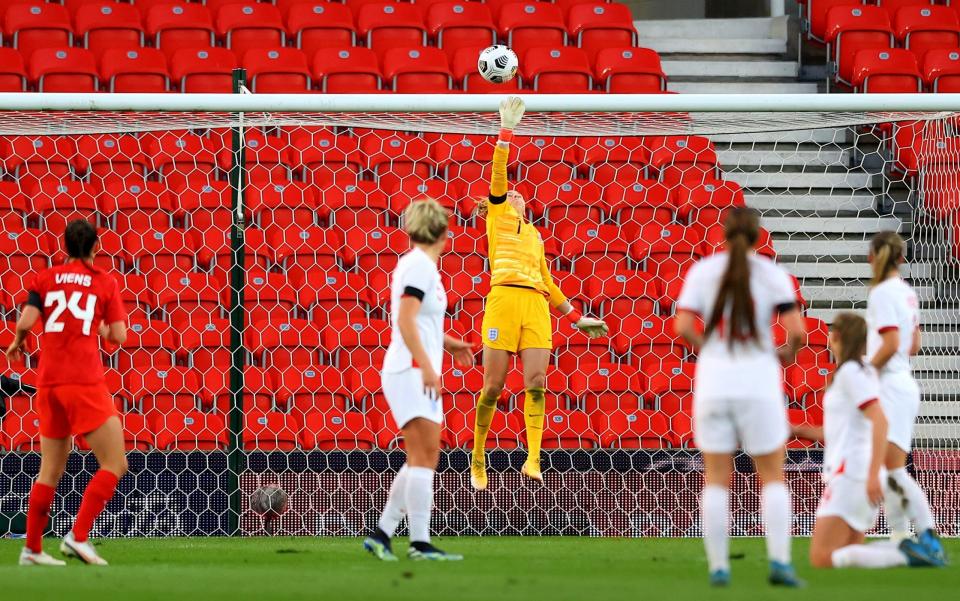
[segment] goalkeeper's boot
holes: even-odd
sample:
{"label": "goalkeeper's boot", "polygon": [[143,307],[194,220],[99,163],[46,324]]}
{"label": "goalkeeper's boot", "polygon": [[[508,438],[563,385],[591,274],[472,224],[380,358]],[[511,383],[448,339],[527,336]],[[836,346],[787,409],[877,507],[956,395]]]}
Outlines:
{"label": "goalkeeper's boot", "polygon": [[725,587],[729,586],[731,578],[730,570],[719,569],[710,573],[709,577],[710,585],[713,587]]}
{"label": "goalkeeper's boot", "polygon": [[399,561],[392,551],[390,540],[381,530],[377,529],[374,533],[364,539],[363,544],[363,548],[376,558],[382,561]]}
{"label": "goalkeeper's boot", "polygon": [[108,562],[99,556],[93,545],[89,541],[81,542],[76,541],[74,535],[71,530],[64,538],[60,546],[61,553],[66,557],[78,559],[84,563],[90,565],[108,566]]}
{"label": "goalkeeper's boot", "polygon": [[539,458],[528,457],[521,470],[522,475],[532,480],[542,483],[543,479]]}
{"label": "goalkeeper's boot", "polygon": [[927,550],[928,555],[941,565],[947,565],[947,557],[939,537],[933,529],[928,529],[918,535],[917,542]]}
{"label": "goalkeeper's boot", "polygon": [[415,561],[459,561],[463,560],[463,556],[459,554],[447,553],[435,547],[429,543],[417,542],[412,542],[408,550],[408,559]]}
{"label": "goalkeeper's boot", "polygon": [[807,584],[797,576],[792,565],[775,561],[770,561],[770,571],[768,581],[771,585],[789,588],[801,588]]}
{"label": "goalkeeper's boot", "polygon": [[470,477],[471,486],[476,490],[485,490],[488,485],[488,480],[485,463],[485,458],[478,458],[474,455],[471,460]]}
{"label": "goalkeeper's boot", "polygon": [[21,566],[41,566],[62,567],[66,565],[66,562],[55,558],[44,552],[35,553],[26,548],[22,548],[18,563]]}
{"label": "goalkeeper's boot", "polygon": [[945,563],[944,559],[933,556],[928,549],[924,545],[917,541],[912,539],[906,539],[899,544],[898,549],[907,557],[909,567],[943,567]]}

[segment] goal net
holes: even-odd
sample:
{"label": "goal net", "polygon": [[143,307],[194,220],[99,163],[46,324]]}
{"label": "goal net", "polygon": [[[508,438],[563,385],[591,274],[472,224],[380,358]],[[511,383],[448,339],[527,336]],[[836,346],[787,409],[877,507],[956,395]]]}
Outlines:
{"label": "goal net", "polygon": [[[117,275],[129,313],[130,336],[123,348],[102,348],[107,379],[125,426],[131,468],[93,533],[100,536],[264,534],[263,520],[249,509],[249,495],[261,485],[277,484],[290,494],[290,506],[272,532],[307,535],[359,535],[373,526],[402,457],[402,442],[380,390],[378,369],[389,340],[389,274],[408,243],[399,228],[402,210],[414,198],[433,196],[451,211],[450,244],[440,266],[449,297],[448,330],[477,343],[488,279],[483,221],[474,214],[475,200],[486,196],[497,117],[497,97],[29,95],[0,94],[0,250],[0,332],[8,345],[32,273],[65,260],[60,234],[71,219],[87,218],[100,229],[99,265]],[[721,247],[723,211],[744,204],[761,211],[763,232],[757,251],[775,258],[795,276],[810,335],[796,362],[784,369],[784,398],[792,421],[819,423],[831,357],[826,347],[826,327],[840,310],[864,311],[870,273],[866,260],[868,239],[879,230],[898,230],[910,245],[903,273],[920,294],[924,348],[913,364],[924,394],[911,468],[929,496],[940,528],[950,536],[960,532],[960,312],[958,306],[960,132],[949,96],[625,96],[531,96],[508,163],[512,185],[528,199],[529,218],[540,228],[555,279],[579,310],[608,320],[610,337],[590,341],[556,319],[543,453],[544,486],[524,481],[523,380],[520,365],[512,366],[489,439],[490,488],[473,492],[467,473],[481,369],[444,368],[445,425],[433,528],[440,535],[698,536],[701,532],[698,508],[703,466],[691,434],[691,387],[697,356],[672,334],[671,318],[685,268]],[[22,532],[29,488],[39,466],[38,418],[30,394],[7,397],[0,436],[0,534]],[[821,449],[791,440],[787,467],[799,534],[809,534],[820,491]],[[65,534],[96,463],[79,437],[55,505],[51,529]],[[757,480],[748,457],[739,456],[733,486],[734,534],[761,533]],[[29,385],[44,354],[31,335],[24,363],[0,363],[0,373]]]}

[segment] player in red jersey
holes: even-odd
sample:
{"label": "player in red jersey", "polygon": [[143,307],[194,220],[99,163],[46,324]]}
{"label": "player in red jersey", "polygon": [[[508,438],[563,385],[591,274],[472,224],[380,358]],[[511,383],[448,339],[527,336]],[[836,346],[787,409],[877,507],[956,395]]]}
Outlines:
{"label": "player in red jersey", "polygon": [[22,347],[27,336],[39,319],[43,324],[36,404],[40,420],[41,466],[29,498],[26,545],[20,556],[20,565],[62,566],[66,564],[42,551],[42,539],[57,485],[65,469],[75,435],[83,435],[96,456],[100,467],[87,486],[73,527],[59,547],[65,556],[78,558],[86,564],[107,565],[88,541],[90,528],[114,494],[118,481],[127,471],[122,424],[105,383],[98,337],[119,345],[126,340],[126,315],[117,280],[94,265],[94,258],[99,248],[96,229],[86,220],[75,220],[67,226],[64,236],[69,259],[65,264],[50,268],[38,274],[28,288],[29,295],[17,325],[15,339],[5,352],[10,361],[22,361]]}

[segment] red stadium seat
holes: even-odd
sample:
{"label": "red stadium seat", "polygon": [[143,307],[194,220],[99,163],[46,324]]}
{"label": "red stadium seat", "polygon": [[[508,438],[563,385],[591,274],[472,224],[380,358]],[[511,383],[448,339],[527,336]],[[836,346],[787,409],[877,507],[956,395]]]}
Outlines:
{"label": "red stadium seat", "polygon": [[713,144],[708,138],[700,136],[664,136],[649,138],[650,160],[651,167],[659,172],[660,181],[671,186],[682,183],[687,186],[707,180],[716,180],[719,170],[719,161]]}
{"label": "red stadium seat", "polygon": [[0,439],[6,439],[7,448],[14,452],[40,452],[40,417],[33,409],[21,409],[16,405],[11,406],[0,427]]}
{"label": "red stadium seat", "polygon": [[348,231],[357,227],[372,229],[384,227],[389,210],[387,196],[376,182],[361,181],[354,184],[339,185],[333,184],[318,191],[318,202],[323,204],[317,206],[318,216],[340,231]]}
{"label": "red stadium seat", "polygon": [[182,230],[168,228],[149,231],[138,231],[128,232],[123,238],[125,250],[132,261],[133,266],[139,273],[148,274],[155,270],[162,271],[168,271],[174,269],[188,271],[192,269],[196,252],[192,238]]}
{"label": "red stadium seat", "polygon": [[614,3],[603,3],[598,1],[592,4],[578,4],[570,7],[567,13],[568,32],[571,39],[576,41],[576,45],[585,50],[593,62],[603,49],[631,47],[636,46],[637,34],[630,8],[626,4]]}
{"label": "red stadium seat", "polygon": [[166,321],[178,329],[184,325],[196,319],[207,320],[221,318],[221,295],[224,289],[223,283],[215,276],[201,273],[172,271],[153,275],[148,280],[156,296],[158,309],[162,311]]}
{"label": "red stadium seat", "polygon": [[244,427],[242,436],[244,449],[250,451],[290,451],[297,448],[299,427],[292,415],[276,412],[266,412],[253,409],[245,412],[244,419]]}
{"label": "red stadium seat", "polygon": [[224,48],[189,48],[172,51],[170,61],[170,74],[181,92],[192,93],[227,93],[232,92],[232,70],[238,66],[236,57],[232,51]]}
{"label": "red stadium seat", "polygon": [[594,339],[587,337],[571,323],[561,317],[555,320],[552,339],[556,354],[558,367],[564,372],[571,373],[579,369],[582,362],[599,363],[607,363],[612,361],[612,337],[604,336]]}
{"label": "red stadium seat", "polygon": [[569,376],[569,388],[579,406],[587,413],[592,415],[597,412],[608,413],[620,412],[633,413],[643,408],[643,395],[646,388],[645,376],[635,367],[625,364],[599,363],[600,364],[585,366]]}
{"label": "red stadium seat", "polygon": [[6,271],[20,273],[28,273],[41,271],[49,266],[49,256],[51,252],[46,234],[38,230],[29,229],[19,232],[9,231],[0,236],[0,268],[0,272]]}
{"label": "red stadium seat", "polygon": [[193,411],[183,413],[179,412],[159,413],[148,415],[148,421],[156,435],[156,449],[161,450],[171,450],[184,451],[201,450],[205,451],[226,449],[229,443],[228,434],[222,415]]}
{"label": "red stadium seat", "polygon": [[434,179],[422,179],[415,177],[404,177],[388,190],[391,218],[401,222],[404,210],[415,200],[426,198],[431,198],[438,201],[442,206],[453,212],[457,209],[456,192],[455,187],[442,180]]}
{"label": "red stadium seat", "polygon": [[607,93],[660,93],[667,89],[667,78],[662,69],[660,57],[656,51],[644,48],[627,48],[609,47],[597,51],[595,59],[595,72],[597,81]]}
{"label": "red stadium seat", "polygon": [[298,305],[309,314],[311,320],[323,327],[332,321],[346,319],[350,316],[368,313],[373,303],[365,279],[362,275],[335,271],[309,270],[304,273],[297,287]]}
{"label": "red stadium seat", "polygon": [[587,294],[601,315],[649,315],[655,313],[661,292],[657,279],[643,272],[629,271],[623,270],[591,276],[587,281]]}
{"label": "red stadium seat", "polygon": [[290,6],[286,15],[287,33],[295,39],[297,47],[310,56],[322,48],[344,48],[356,44],[356,36],[352,13],[349,8],[341,4],[333,2],[310,1]]}
{"label": "red stadium seat", "polygon": [[[259,268],[248,268],[246,274],[246,283],[244,305],[248,312],[247,319],[250,323],[275,320],[285,321],[295,317],[294,310],[297,303],[297,290],[290,282],[286,274],[266,272]],[[229,292],[228,288],[222,288],[225,305]]]}
{"label": "red stadium seat", "polygon": [[365,41],[367,46],[381,54],[389,48],[411,48],[427,45],[427,33],[419,7],[406,3],[386,2],[384,3],[371,3],[361,6],[357,13],[357,32]]}
{"label": "red stadium seat", "polygon": [[583,137],[578,139],[577,144],[581,151],[581,161],[584,167],[590,170],[593,179],[599,183],[607,184],[617,180],[616,173],[621,166],[631,165],[641,169],[649,162],[650,151],[646,148],[643,137],[621,137],[607,136],[605,137]]}
{"label": "red stadium seat", "polygon": [[73,167],[78,174],[90,176],[91,181],[101,181],[109,177],[124,178],[130,176],[145,178],[149,169],[150,163],[144,151],[144,141],[142,137],[126,134],[97,134],[93,135],[83,135],[75,137],[77,152],[72,161]]}
{"label": "red stadium seat", "polygon": [[96,189],[89,185],[66,180],[57,180],[52,178],[38,180],[37,185],[29,187],[28,192],[33,210],[41,216],[46,231],[59,235],[65,230],[67,224],[74,219],[81,218],[95,223],[97,210]]}
{"label": "red stadium seat", "polygon": [[216,180],[217,154],[223,148],[212,139],[183,131],[167,131],[152,136],[147,143],[147,151],[150,156],[153,169],[159,173],[161,180],[167,182],[168,186],[175,187],[189,180],[196,181],[202,177],[209,181]]}
{"label": "red stadium seat", "polygon": [[558,448],[567,449],[590,449],[600,447],[599,439],[592,429],[587,414],[579,411],[553,408],[547,410],[544,422],[542,445],[544,449],[554,449]]}
{"label": "red stadium seat", "polygon": [[[460,48],[482,48],[493,44],[496,38],[496,27],[489,9],[483,4],[472,2],[444,2],[430,5],[426,11],[425,18],[428,31],[442,49],[452,58]],[[476,68],[476,55],[474,61],[474,71]]]}
{"label": "red stadium seat", "polygon": [[381,74],[377,57],[372,50],[365,48],[320,48],[315,52],[312,72],[320,91],[327,93],[374,93],[379,91],[381,86]]}
{"label": "red stadium seat", "polygon": [[393,91],[400,93],[446,93],[451,89],[452,77],[446,56],[441,50],[434,48],[389,48],[383,55],[382,63],[384,79],[390,81]]}
{"label": "red stadium seat", "polygon": [[144,32],[141,23],[141,14],[137,7],[130,5],[104,1],[86,2],[78,7],[75,16],[75,33],[82,38],[84,47],[99,55],[108,49],[136,49],[144,46]]}
{"label": "red stadium seat", "polygon": [[319,268],[328,269],[337,267],[337,261],[340,251],[344,250],[342,238],[339,232],[316,227],[309,227],[304,229],[282,228],[274,231],[274,246],[276,254],[275,258],[277,263],[286,271],[292,268],[305,269]]}
{"label": "red stadium seat", "polygon": [[74,48],[48,48],[44,47],[33,52],[29,61],[28,70],[30,79],[40,92],[97,92],[99,74],[93,54],[86,50]]}
{"label": "red stadium seat", "polygon": [[628,234],[637,232],[645,225],[652,223],[668,224],[672,219],[674,206],[670,189],[660,183],[649,180],[640,180],[625,186],[618,183],[611,183],[605,187],[603,199],[609,208],[610,214],[616,221]]}
{"label": "red stadium seat", "polygon": [[144,368],[126,371],[125,380],[125,388],[129,393],[134,406],[144,413],[156,412],[165,414],[172,411],[186,413],[199,409],[201,386],[196,374],[192,369],[181,367],[166,367],[159,369]]}
{"label": "red stadium seat", "polygon": [[652,315],[646,316],[627,315],[622,317],[617,331],[619,335],[614,339],[619,354],[630,354],[631,364],[646,370],[659,365],[663,362],[683,359],[687,353],[683,341],[674,334],[672,319]]}
{"label": "red stadium seat", "polygon": [[454,310],[454,315],[461,321],[468,324],[473,323],[482,317],[485,298],[489,292],[489,274],[485,272],[471,273],[462,272],[452,274],[451,283],[447,290],[448,302]]}
{"label": "red stadium seat", "polygon": [[25,2],[9,6],[4,15],[4,28],[5,34],[12,37],[12,46],[17,49],[29,63],[35,51],[42,48],[60,48],[73,46],[73,29],[68,11],[61,5],[42,2]]}
{"label": "red stadium seat", "polygon": [[150,182],[134,177],[123,179],[112,179],[107,182],[99,199],[100,210],[109,218],[118,232],[122,233],[152,229],[165,230],[171,226],[172,200],[165,186],[158,182]]}
{"label": "red stadium seat", "polygon": [[299,416],[312,412],[341,411],[349,409],[353,400],[353,391],[355,387],[351,372],[331,366],[322,366],[308,365],[274,372],[274,379],[278,386],[277,404],[281,411],[289,411]]}
{"label": "red stadium seat", "polygon": [[145,18],[146,31],[155,46],[171,56],[177,50],[185,49],[208,48],[214,46],[215,36],[211,14],[207,8],[199,4],[160,4],[152,6],[148,11]]}
{"label": "red stadium seat", "polygon": [[592,428],[598,434],[602,448],[643,449],[652,449],[669,447],[671,442],[670,427],[666,418],[663,414],[652,411],[621,412],[621,411],[609,412],[600,411],[590,414]]}
{"label": "red stadium seat", "polygon": [[[216,389],[211,390],[208,378],[210,373],[220,372],[229,378],[228,370],[231,363],[230,346],[230,324],[229,320],[213,317],[208,319],[198,316],[179,328],[180,341],[178,355],[188,365],[199,373],[206,374],[201,380],[205,391],[210,391],[216,395],[221,391]],[[214,406],[212,401],[209,406]],[[249,385],[245,380],[245,386]]]}
{"label": "red stadium seat", "polygon": [[429,155],[429,145],[424,138],[409,136],[397,133],[388,133],[384,135],[368,135],[361,138],[359,146],[360,153],[366,160],[364,167],[373,172],[381,186],[386,190],[398,185],[402,179],[408,176],[415,176],[421,181],[430,177],[432,164]]}
{"label": "red stadium seat", "polygon": [[[121,413],[119,417],[122,423],[125,449],[129,451],[135,451],[147,452],[153,449],[155,445],[155,437],[149,425],[145,416],[139,413]],[[83,436],[76,436],[75,443],[77,449],[83,451],[89,451],[90,447]]]}
{"label": "red stadium seat", "polygon": [[[490,136],[446,135],[431,144],[430,151],[430,156],[437,167],[439,173],[446,181],[465,180],[469,183],[488,184],[485,173],[489,166],[492,159],[495,143]],[[469,190],[464,190],[461,196],[469,198]],[[486,196],[489,191],[481,195]]]}
{"label": "red stadium seat", "polygon": [[0,48],[0,91],[5,92],[22,92],[26,91],[27,81],[27,76],[26,67],[22,55],[16,50],[9,48]]}
{"label": "red stadium seat", "polygon": [[256,93],[304,93],[309,91],[311,83],[306,55],[299,50],[291,48],[258,48],[249,50],[244,54],[243,66],[248,70],[248,74],[251,79],[252,91]]}
{"label": "red stadium seat", "polygon": [[830,9],[827,17],[826,40],[828,44],[828,58],[834,71],[836,80],[847,85],[852,81],[854,61],[857,52],[868,49],[892,48],[894,44],[894,35],[887,12],[879,7],[866,5],[853,7],[839,6]]}
{"label": "red stadium seat", "polygon": [[924,87],[915,54],[907,50],[899,49],[868,49],[859,51],[854,59],[851,82],[855,91],[877,93],[920,93]]}
{"label": "red stadium seat", "polygon": [[743,189],[733,181],[718,180],[708,181],[702,184],[680,187],[677,191],[675,199],[676,203],[678,220],[702,224],[706,226],[723,223],[722,213],[729,208],[745,206],[745,199]]}
{"label": "red stadium seat", "polygon": [[164,55],[158,50],[149,48],[129,49],[113,49],[102,51],[100,76],[106,83],[110,92],[138,93],[161,93],[169,90],[169,78]]}
{"label": "red stadium seat", "polygon": [[[170,190],[173,199],[176,218],[183,220],[187,227],[196,232],[200,232],[212,229],[226,232],[232,224],[233,216],[230,209],[231,191],[228,182],[192,182],[188,181]],[[205,261],[200,262],[206,266]]]}
{"label": "red stadium seat", "polygon": [[960,49],[947,50],[941,49],[939,50],[931,50],[926,53],[923,62],[923,74],[926,85],[931,92],[954,93],[960,91]]}
{"label": "red stadium seat", "polygon": [[517,170],[518,178],[526,184],[540,185],[546,182],[568,183],[575,175],[575,166],[578,161],[577,156],[578,152],[571,139],[566,137],[545,137],[537,136],[526,138],[518,136],[514,138],[514,144],[516,148],[516,159],[519,164]]}
{"label": "red stadium seat", "polygon": [[680,413],[690,414],[692,410],[694,378],[696,367],[694,363],[664,361],[663,363],[654,367],[648,371],[648,387],[651,399],[657,410],[671,417]]}
{"label": "red stadium seat", "polygon": [[833,7],[838,6],[855,7],[863,4],[863,0],[806,0],[808,6],[807,10],[808,20],[802,25],[807,33],[807,38],[826,44],[828,12]]}
{"label": "red stadium seat", "polygon": [[62,179],[70,175],[70,164],[77,151],[75,141],[72,137],[62,136],[10,136],[0,140],[0,151],[3,157],[3,166],[5,171],[12,174],[22,183],[51,176]]}
{"label": "red stadium seat", "polygon": [[285,30],[279,10],[271,4],[256,2],[239,3],[222,5],[216,14],[216,26],[218,34],[229,48],[242,60],[246,60],[246,54],[249,50],[282,47],[285,43]]}
{"label": "red stadium seat", "polygon": [[247,209],[252,213],[254,221],[261,227],[310,227],[315,225],[316,200],[313,187],[300,182],[265,182],[252,185],[247,192]]}
{"label": "red stadium seat", "polygon": [[586,274],[612,271],[625,267],[629,249],[628,242],[621,238],[621,229],[616,225],[578,225],[568,227],[561,231],[558,236],[563,242],[563,256],[570,261],[576,273]]}
{"label": "red stadium seat", "polygon": [[561,183],[549,181],[537,185],[534,198],[539,200],[539,204],[542,209],[542,216],[551,227],[557,230],[563,227],[585,223],[599,224],[603,221],[602,200],[603,188],[590,180],[573,180]]}
{"label": "red stadium seat", "polygon": [[460,48],[453,54],[452,63],[452,71],[457,85],[466,92],[473,93],[503,93],[520,90],[520,80],[516,77],[503,84],[498,84],[485,80],[478,71],[478,57],[482,47],[471,46]]}
{"label": "red stadium seat", "polygon": [[[286,139],[278,136],[267,136],[255,130],[247,133],[244,137],[248,181],[251,187],[260,190],[267,188],[267,184],[287,184],[291,178],[291,172],[287,162],[288,143]],[[233,159],[233,152],[225,147],[219,154],[219,167],[223,173],[229,172]],[[282,85],[284,79],[289,75],[285,73],[265,73],[268,85]],[[293,75],[289,82],[302,81],[302,76]],[[248,53],[248,58],[262,51],[253,50]]]}
{"label": "red stadium seat", "polygon": [[[492,418],[489,433],[486,441],[485,448],[490,449],[502,449],[506,450],[519,448],[524,430],[522,417],[511,411],[497,411]],[[446,416],[446,423],[451,445],[455,448],[472,448],[474,438],[475,412],[464,413],[459,411],[449,411]]]}
{"label": "red stadium seat", "polygon": [[[897,39],[904,47],[916,55],[918,62],[922,62],[926,53],[931,50],[956,50],[960,45],[960,19],[952,7],[927,5],[918,6],[906,6],[896,11],[892,18]],[[881,5],[886,9],[889,0]]]}
{"label": "red stadium seat", "polygon": [[567,42],[567,29],[561,9],[553,4],[545,2],[514,2],[503,6],[499,13],[498,20],[500,40],[506,40],[506,44],[515,51],[520,59],[521,68],[525,65],[527,49],[538,47],[562,48]]}
{"label": "red stadium seat", "polygon": [[588,57],[584,51],[578,49],[558,46],[528,48],[521,64],[521,72],[525,83],[529,83],[535,91],[543,93],[574,93],[591,91],[593,83],[593,72]]}
{"label": "red stadium seat", "polygon": [[656,224],[650,224],[641,228],[637,239],[630,248],[631,258],[644,266],[644,270],[664,280],[667,284],[678,279],[694,261],[701,256],[701,233],[695,228],[687,228],[674,224],[663,226]]}
{"label": "red stadium seat", "polygon": [[269,366],[279,370],[288,369],[293,366],[315,365],[319,363],[318,350],[320,343],[320,331],[306,320],[292,319],[281,322],[257,322],[245,332],[246,344],[258,365]]}
{"label": "red stadium seat", "polygon": [[300,434],[300,446],[305,450],[370,450],[376,447],[377,441],[374,432],[362,413],[349,411],[335,411],[330,410],[322,412],[311,412],[304,416],[304,424]]}
{"label": "red stadium seat", "polygon": [[802,409],[805,413],[808,420],[817,425],[822,424],[823,414],[823,396],[829,384],[830,377],[836,367],[832,364],[827,362],[811,363],[794,364],[788,367],[785,373],[785,383],[787,392],[792,401],[791,406]]}
{"label": "red stadium seat", "polygon": [[324,329],[322,337],[322,352],[331,359],[332,364],[341,368],[354,367],[358,369],[381,365],[391,336],[391,326],[386,322],[374,319],[350,321],[333,321]]}

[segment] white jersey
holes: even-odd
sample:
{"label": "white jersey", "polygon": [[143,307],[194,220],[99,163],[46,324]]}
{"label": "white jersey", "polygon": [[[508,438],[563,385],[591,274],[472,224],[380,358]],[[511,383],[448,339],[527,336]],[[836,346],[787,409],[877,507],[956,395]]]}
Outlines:
{"label": "white jersey", "polygon": [[[754,305],[754,315],[758,341],[737,341],[730,347],[725,326],[718,327],[705,342],[698,355],[696,392],[698,396],[749,399],[773,395],[782,400],[782,377],[770,326],[777,312],[796,306],[796,295],[792,280],[785,270],[766,257],[751,252],[748,256],[750,271],[750,290]],[[712,313],[721,281],[728,264],[728,253],[722,252],[698,261],[688,272],[677,304],[678,310],[694,311],[708,321]]]}
{"label": "white jersey", "polygon": [[912,346],[914,330],[919,326],[919,315],[918,300],[915,292],[901,277],[892,277],[873,287],[869,293],[866,319],[868,324],[867,357],[872,358],[880,347],[882,342],[881,334],[892,329],[899,329],[899,347],[881,371],[881,376],[892,374],[911,374],[910,351]]}
{"label": "white jersey", "polygon": [[444,346],[444,317],[447,306],[447,298],[436,263],[422,249],[414,248],[400,258],[391,278],[391,302],[392,332],[391,341],[384,359],[383,373],[398,373],[415,367],[411,353],[404,342],[398,326],[398,320],[401,296],[410,295],[419,297],[422,303],[416,319],[417,328],[423,345],[435,371],[439,374],[441,370]]}
{"label": "white jersey", "polygon": [[844,474],[850,478],[862,481],[867,479],[872,450],[872,423],[864,417],[862,410],[871,404],[879,401],[879,382],[875,369],[868,364],[861,364],[855,361],[847,361],[836,370],[831,383],[824,395],[824,480],[828,481],[837,475]]}

